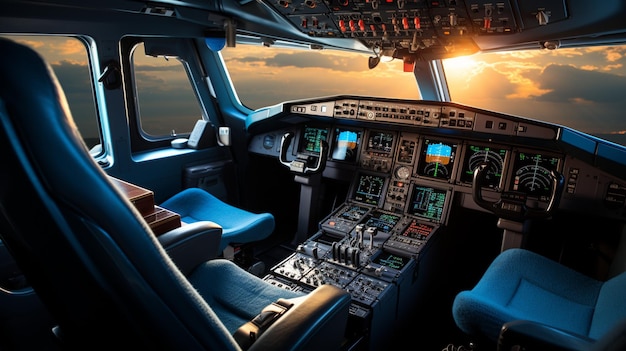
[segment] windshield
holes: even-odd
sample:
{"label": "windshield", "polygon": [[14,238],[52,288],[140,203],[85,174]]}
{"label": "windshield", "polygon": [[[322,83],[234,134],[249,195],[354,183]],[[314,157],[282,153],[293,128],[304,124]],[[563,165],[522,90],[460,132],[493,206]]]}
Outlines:
{"label": "windshield", "polygon": [[226,47],[221,52],[238,95],[243,104],[252,109],[273,105],[285,101],[335,95],[355,95],[390,98],[413,99],[420,99],[420,94],[412,72],[403,72],[403,60],[382,61],[373,69],[369,69],[368,64],[369,56],[359,53],[326,50],[318,51],[290,49],[237,44],[234,48]]}
{"label": "windshield", "polygon": [[626,101],[623,97],[626,86],[626,46],[608,46],[570,49],[519,51],[514,52],[479,54],[467,57],[444,60],[443,63],[452,101],[468,105],[563,125],[626,146]]}
{"label": "windshield", "polygon": [[[443,61],[452,101],[475,107],[562,125],[626,146],[626,123],[623,115],[626,110],[626,101],[621,97],[626,89],[625,45],[571,49],[541,50],[480,54]],[[419,100],[420,96],[413,72],[404,72],[402,60],[383,62],[373,69],[368,69],[368,55],[347,52],[299,50],[238,44],[235,48],[226,47],[222,53],[237,93],[243,104],[252,109],[273,105],[285,101],[335,95],[352,95]]]}

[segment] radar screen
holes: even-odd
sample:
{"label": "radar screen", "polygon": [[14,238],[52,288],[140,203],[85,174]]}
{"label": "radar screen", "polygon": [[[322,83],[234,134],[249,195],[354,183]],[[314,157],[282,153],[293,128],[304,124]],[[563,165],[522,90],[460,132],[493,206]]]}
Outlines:
{"label": "radar screen", "polygon": [[549,201],[552,188],[551,186],[552,182],[550,174],[551,171],[557,171],[560,163],[560,158],[532,152],[518,152],[515,157],[513,171],[513,180],[510,186],[510,190],[522,192],[530,196],[535,196],[540,200],[545,201]]}
{"label": "radar screen", "polygon": [[394,134],[390,132],[370,131],[367,142],[366,149],[367,153],[373,156],[389,156],[393,149]]}
{"label": "radar screen", "polygon": [[361,131],[355,131],[342,128],[335,128],[335,135],[331,157],[332,160],[336,160],[350,162],[356,162],[358,154],[361,137]]}
{"label": "radar screen", "polygon": [[312,155],[319,155],[320,151],[320,145],[322,141],[328,141],[329,130],[325,128],[321,128],[308,126],[305,126],[302,131],[301,134],[298,151],[305,154]]}
{"label": "radar screen", "polygon": [[450,194],[448,190],[422,185],[414,184],[412,192],[411,201],[407,212],[418,217],[440,223],[445,214]]}
{"label": "radar screen", "polygon": [[471,183],[473,179],[474,170],[481,164],[485,162],[489,165],[486,170],[486,175],[484,183],[485,186],[494,189],[500,187],[504,165],[507,153],[507,149],[498,148],[494,148],[486,146],[480,146],[469,144],[466,149],[463,164],[463,170],[460,177],[460,182]]}
{"label": "radar screen", "polygon": [[443,179],[448,180],[452,176],[454,163],[457,149],[457,144],[452,142],[433,139],[425,138],[422,145],[417,171],[417,175],[438,179]]}
{"label": "radar screen", "polygon": [[360,202],[371,205],[378,206],[380,200],[383,193],[383,189],[386,181],[385,177],[381,176],[362,173],[358,176],[355,189],[354,191],[353,198],[355,201]]}

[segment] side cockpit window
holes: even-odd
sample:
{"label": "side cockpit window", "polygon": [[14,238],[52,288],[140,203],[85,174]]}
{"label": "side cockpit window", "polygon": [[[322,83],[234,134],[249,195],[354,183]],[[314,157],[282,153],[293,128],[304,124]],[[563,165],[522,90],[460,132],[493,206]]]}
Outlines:
{"label": "side cockpit window", "polygon": [[146,54],[146,48],[144,43],[140,42],[135,47],[132,53],[132,60],[135,91],[136,110],[138,117],[140,132],[144,139],[151,139],[156,140],[184,135],[188,135],[193,129],[196,122],[202,118],[202,110],[187,71],[186,61],[178,56],[158,54]]}
{"label": "side cockpit window", "polygon": [[102,137],[93,86],[92,77],[89,61],[89,52],[86,42],[79,37],[57,36],[52,35],[40,36],[8,35],[0,35],[30,47],[40,54],[52,68],[65,93],[72,116],[86,145],[91,151],[92,156],[96,157],[102,155]]}

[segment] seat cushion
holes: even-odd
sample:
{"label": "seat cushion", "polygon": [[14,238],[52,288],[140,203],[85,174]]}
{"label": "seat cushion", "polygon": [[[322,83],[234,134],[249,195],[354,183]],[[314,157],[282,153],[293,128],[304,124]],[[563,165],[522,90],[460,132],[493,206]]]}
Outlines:
{"label": "seat cushion", "polygon": [[281,298],[288,299],[305,295],[304,293],[291,291],[277,287],[243,270],[231,261],[223,259],[216,259],[202,264],[193,271],[189,278],[190,282],[213,310],[231,334],[238,328],[261,312],[264,307]]}
{"label": "seat cushion", "polygon": [[588,335],[596,303],[602,283],[533,252],[521,249],[509,249],[500,254],[492,263],[476,286],[472,290],[459,293],[453,302],[453,316],[460,329],[469,334],[481,334],[496,342],[503,323],[515,320],[529,320],[543,323],[582,335]]}
{"label": "seat cushion", "polygon": [[232,206],[226,203],[204,190],[199,188],[187,188],[163,202],[160,206],[175,212],[181,216],[181,221],[185,223],[192,223],[200,221],[211,221],[220,225],[223,229],[222,239],[220,243],[220,253],[229,243],[246,243],[261,240],[266,238],[274,231],[275,223],[273,215],[269,213],[261,213],[257,214]]}

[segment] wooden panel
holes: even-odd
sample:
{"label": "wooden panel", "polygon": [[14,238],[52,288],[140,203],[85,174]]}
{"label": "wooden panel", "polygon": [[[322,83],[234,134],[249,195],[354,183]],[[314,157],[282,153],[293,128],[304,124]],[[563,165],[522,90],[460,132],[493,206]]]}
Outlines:
{"label": "wooden panel", "polygon": [[151,228],[156,236],[163,234],[170,230],[180,227],[181,225],[180,215],[176,213],[161,207],[155,206],[153,212],[143,217]]}
{"label": "wooden panel", "polygon": [[123,192],[129,200],[137,209],[144,216],[153,212],[155,204],[154,201],[154,195],[153,191],[146,189],[122,180],[113,177],[109,177],[117,188]]}
{"label": "wooden panel", "polygon": [[180,215],[176,213],[161,207],[155,206],[154,199],[154,195],[153,191],[146,189],[125,181],[113,177],[109,177],[115,186],[126,195],[129,200],[137,209],[142,215],[156,236],[163,234],[168,231],[177,228],[181,226]]}

